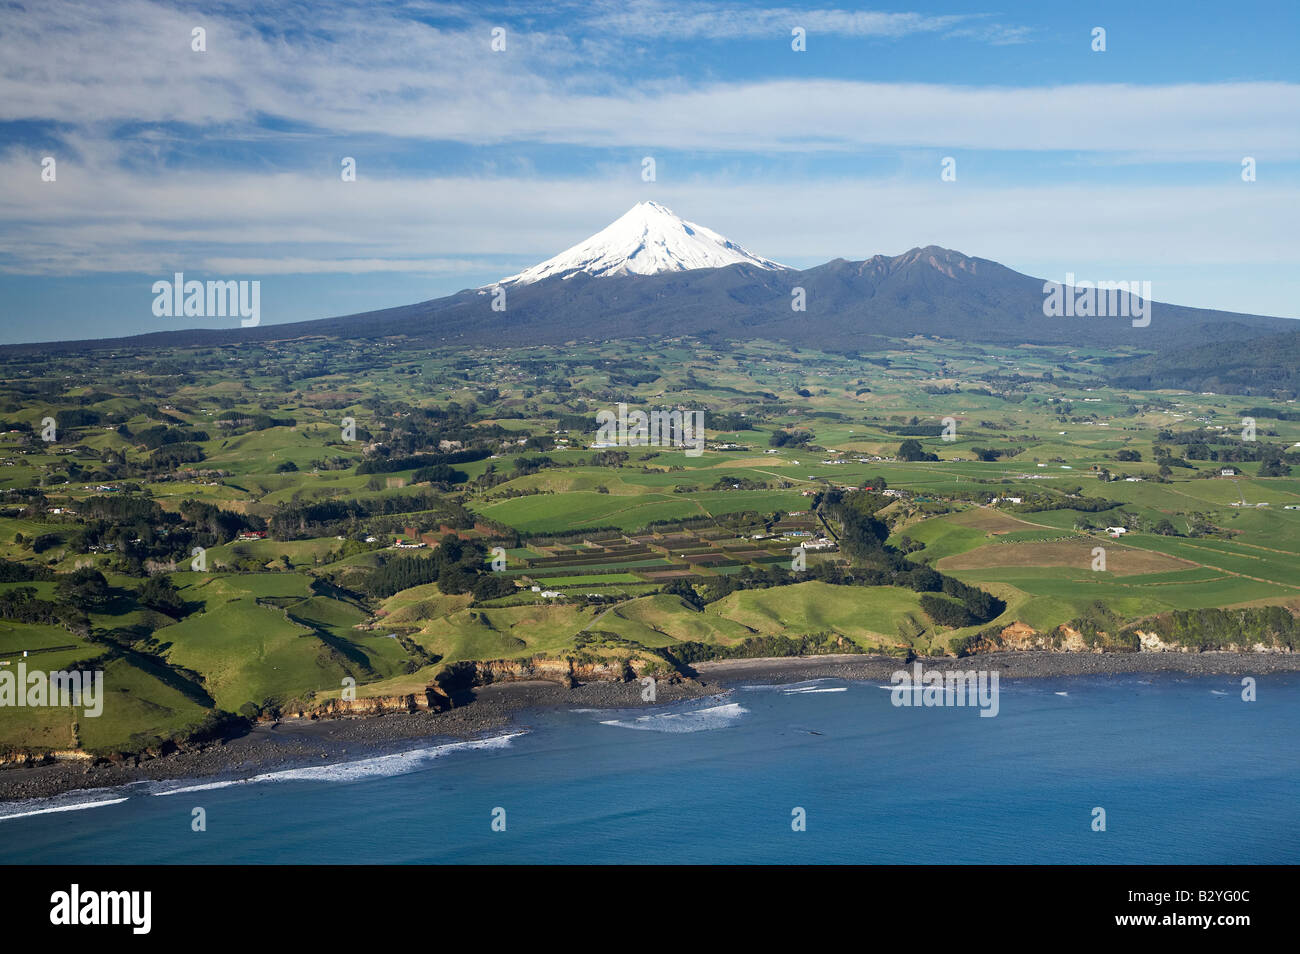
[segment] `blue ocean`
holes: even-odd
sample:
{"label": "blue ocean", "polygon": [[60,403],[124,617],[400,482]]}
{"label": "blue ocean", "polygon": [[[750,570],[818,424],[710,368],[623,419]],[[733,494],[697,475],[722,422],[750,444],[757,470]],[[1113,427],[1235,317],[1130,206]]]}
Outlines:
{"label": "blue ocean", "polygon": [[[629,710],[565,710],[528,713],[494,737],[474,742],[432,741],[347,762],[278,771],[254,778],[142,783],[119,789],[74,793],[46,801],[0,804],[0,863],[144,863],[1294,863],[1300,861],[1300,675],[1259,676],[1256,701],[1243,701],[1240,678],[1158,675],[1002,681],[996,718],[962,707],[895,707],[888,686],[839,680],[741,686],[716,697]],[[204,809],[206,831],[191,831],[194,808]]]}

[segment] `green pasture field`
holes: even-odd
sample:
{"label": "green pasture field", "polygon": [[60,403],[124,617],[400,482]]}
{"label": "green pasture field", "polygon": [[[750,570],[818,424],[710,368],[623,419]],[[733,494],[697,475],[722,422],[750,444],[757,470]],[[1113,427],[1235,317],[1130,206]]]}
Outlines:
{"label": "green pasture field", "polygon": [[[106,574],[112,596],[88,612],[92,636],[0,618],[0,650],[70,645],[42,661],[68,665],[112,651],[113,710],[74,737],[67,712],[25,713],[0,725],[0,745],[106,750],[182,730],[209,713],[338,694],[344,676],[356,678],[363,696],[416,691],[457,660],[645,652],[688,640],[728,645],[759,636],[831,636],[870,650],[941,651],[966,632],[933,624],[910,589],[804,583],[732,592],[697,609],[637,572],[681,567],[704,588],[727,585],[745,566],[688,567],[680,557],[730,546],[783,551],[748,566],[781,566],[791,541],[748,539],[791,528],[772,517],[813,508],[816,493],[885,483],[906,495],[876,512],[907,557],[995,594],[1008,604],[993,626],[1021,622],[1043,633],[1101,605],[1130,622],[1173,610],[1269,603],[1300,607],[1300,510],[1300,474],[1262,477],[1259,460],[1232,461],[1237,478],[1218,475],[1227,462],[1192,460],[1160,477],[1157,447],[1180,459],[1187,445],[1170,439],[1201,427],[1209,448],[1235,456],[1246,411],[1257,417],[1259,437],[1300,463],[1295,403],[1266,397],[1108,388],[1102,383],[1113,355],[1101,349],[974,345],[913,337],[854,355],[759,341],[738,345],[687,338],[543,348],[450,348],[327,340],[268,342],[245,349],[183,348],[162,358],[132,353],[10,358],[0,381],[0,419],[36,427],[47,413],[100,415],[96,422],[65,428],[52,446],[22,432],[0,433],[0,559],[64,574],[88,565]],[[289,539],[218,542],[207,547],[208,572],[158,559],[109,522],[51,513],[105,495],[145,499],[176,515],[187,499],[217,506],[253,526],[293,508],[336,502],[354,507],[358,517],[312,521]],[[410,524],[432,531],[446,523],[507,549],[508,573],[569,594],[599,592],[617,599],[588,607],[523,591],[477,599],[426,583],[380,598],[370,588],[376,569],[403,554],[386,546]],[[738,452],[649,446],[594,450],[596,412],[618,404],[704,408],[708,440],[745,445]],[[469,478],[450,487],[411,486],[414,470],[357,474],[361,460],[438,452],[441,447],[483,447],[491,457],[451,466]],[[600,527],[683,536],[670,555],[656,547],[628,562],[581,545],[582,533]],[[139,436],[163,428],[202,429],[198,460],[161,472]],[[1117,506],[1095,513],[982,505],[991,497],[1042,494],[1104,497]],[[139,593],[149,573],[168,575],[187,604],[179,619],[143,605]],[[946,417],[957,420],[956,439],[914,437],[936,461],[896,460],[909,428],[940,426]],[[216,422],[226,409],[296,422],[232,434]],[[1116,572],[1093,572],[1083,559],[1094,545],[1108,549]],[[1081,527],[1114,521],[1140,528],[1117,540]],[[27,584],[15,577],[0,592],[31,584],[41,599],[60,599],[54,580]],[[436,508],[407,512],[414,491],[436,495]],[[365,439],[342,441],[342,417],[354,417]],[[793,428],[808,431],[806,444],[771,447]],[[114,544],[91,551],[77,543],[84,533]],[[812,514],[798,525],[814,536],[826,531]],[[996,461],[976,460],[976,447],[1005,451]],[[828,551],[809,560],[843,564],[846,554]],[[372,534],[376,548],[334,559],[360,544]],[[597,631],[624,641],[592,649]],[[553,556],[562,562],[528,569],[523,561]],[[567,546],[546,548],[533,535],[561,538]],[[1147,533],[1167,519],[1175,535]],[[1100,470],[1139,480],[1098,480]]]}

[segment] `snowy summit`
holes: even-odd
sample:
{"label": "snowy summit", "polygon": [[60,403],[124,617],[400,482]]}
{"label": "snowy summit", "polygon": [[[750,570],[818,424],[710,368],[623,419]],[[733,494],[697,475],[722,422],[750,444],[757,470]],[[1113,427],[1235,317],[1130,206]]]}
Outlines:
{"label": "snowy summit", "polygon": [[652,201],[642,201],[600,232],[554,257],[505,279],[499,283],[530,283],[554,276],[569,277],[580,272],[598,276],[657,273],[723,267],[743,263],[766,269],[784,269],[782,265],[756,255],[712,230],[680,218],[667,208]]}

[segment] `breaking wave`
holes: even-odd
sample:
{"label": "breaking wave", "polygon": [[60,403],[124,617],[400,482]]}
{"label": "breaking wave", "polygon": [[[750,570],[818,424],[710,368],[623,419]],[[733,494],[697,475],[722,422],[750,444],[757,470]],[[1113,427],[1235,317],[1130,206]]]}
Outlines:
{"label": "breaking wave", "polygon": [[268,782],[297,781],[347,782],[365,779],[395,776],[413,772],[430,762],[454,751],[506,748],[513,739],[526,733],[514,732],[486,739],[456,742],[359,760],[279,770],[261,774],[244,779],[231,779],[164,789],[153,791],[152,795],[161,796],[214,790],[239,785]]}
{"label": "breaking wave", "polygon": [[667,712],[653,713],[633,718],[602,720],[601,724],[621,728],[673,733],[685,733],[721,729],[735,724],[749,711],[737,703],[730,703],[711,707],[681,712]]}
{"label": "breaking wave", "polygon": [[81,792],[32,802],[16,802],[0,803],[0,821],[53,813],[84,810],[118,804],[127,800],[126,796],[107,799],[98,799],[91,801],[76,801],[75,796],[80,795],[84,797],[85,793]]}

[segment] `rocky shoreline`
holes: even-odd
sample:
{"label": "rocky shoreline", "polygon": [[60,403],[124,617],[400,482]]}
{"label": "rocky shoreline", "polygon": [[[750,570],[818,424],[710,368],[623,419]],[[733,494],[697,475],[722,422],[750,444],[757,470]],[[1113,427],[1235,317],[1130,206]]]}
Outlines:
{"label": "rocky shoreline", "polygon": [[[257,725],[243,736],[158,758],[122,763],[61,761],[35,765],[13,765],[0,769],[0,802],[49,797],[77,790],[113,788],[137,782],[224,777],[239,778],[288,767],[353,760],[400,749],[413,743],[477,739],[520,724],[519,717],[529,711],[576,707],[609,708],[644,706],[638,682],[593,681],[567,688],[553,681],[500,682],[473,689],[470,702],[445,711],[393,712],[382,715],[293,720]],[[1300,671],[1300,654],[1240,653],[1055,653],[1041,652],[999,652],[961,658],[919,659],[926,668],[997,671],[1001,679],[1154,673],[1177,673],[1198,676],[1258,675]],[[820,678],[884,681],[905,664],[898,658],[847,654],[809,657],[744,659],[695,664],[697,678],[657,684],[656,705],[712,695],[734,686],[758,682],[778,683]]]}

